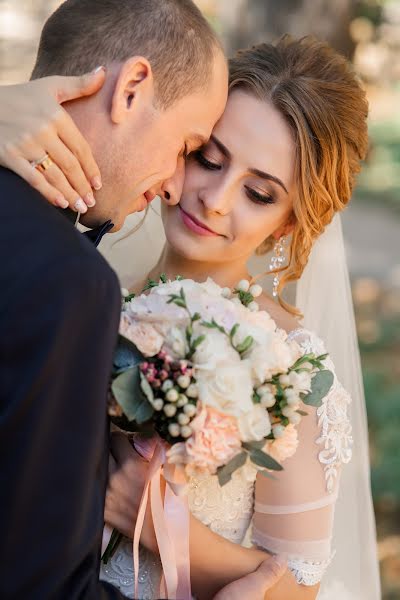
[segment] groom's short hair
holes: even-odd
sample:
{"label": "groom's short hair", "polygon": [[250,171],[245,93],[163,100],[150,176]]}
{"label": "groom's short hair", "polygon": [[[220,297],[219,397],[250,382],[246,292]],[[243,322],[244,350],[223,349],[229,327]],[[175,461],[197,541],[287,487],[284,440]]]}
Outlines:
{"label": "groom's short hair", "polygon": [[219,40],[203,15],[191,0],[66,0],[48,19],[43,29],[32,79],[52,75],[80,75],[90,71],[100,64],[106,66],[113,62],[122,62],[135,55],[141,55],[148,59],[153,69],[157,102],[165,108],[181,98],[199,89],[206,89],[212,74],[215,51],[221,48]]}

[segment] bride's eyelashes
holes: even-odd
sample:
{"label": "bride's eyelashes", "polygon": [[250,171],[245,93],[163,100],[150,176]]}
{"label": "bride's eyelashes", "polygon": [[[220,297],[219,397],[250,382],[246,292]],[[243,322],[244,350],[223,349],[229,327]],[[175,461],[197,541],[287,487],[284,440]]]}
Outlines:
{"label": "bride's eyelashes", "polygon": [[259,204],[273,204],[277,201],[275,199],[272,195],[268,194],[265,194],[265,195],[258,192],[252,188],[246,185],[244,187],[246,191],[247,196],[253,201]]}
{"label": "bride's eyelashes", "polygon": [[209,170],[219,170],[223,167],[220,164],[212,162],[206,158],[204,154],[201,150],[198,150],[191,154],[191,155],[198,164],[203,167]]}
{"label": "bride's eyelashes", "polygon": [[[253,202],[263,205],[270,204],[274,204],[276,200],[273,195],[269,194],[263,194],[257,191],[250,186],[244,185],[245,191],[248,198]],[[200,149],[190,154],[189,158],[193,158],[200,166],[208,170],[213,171],[218,171],[222,169],[222,165],[216,162],[210,161],[205,155],[203,150]]]}

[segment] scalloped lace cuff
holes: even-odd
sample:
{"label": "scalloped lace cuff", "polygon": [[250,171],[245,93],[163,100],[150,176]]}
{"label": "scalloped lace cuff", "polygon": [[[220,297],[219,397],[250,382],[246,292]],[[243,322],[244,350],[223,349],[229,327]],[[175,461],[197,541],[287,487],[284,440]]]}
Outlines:
{"label": "scalloped lace cuff", "polygon": [[322,561],[310,561],[302,559],[294,559],[289,558],[288,563],[288,567],[295,577],[297,583],[307,586],[311,586],[315,585],[321,581],[325,571],[331,562],[334,555],[334,552],[329,559]]}

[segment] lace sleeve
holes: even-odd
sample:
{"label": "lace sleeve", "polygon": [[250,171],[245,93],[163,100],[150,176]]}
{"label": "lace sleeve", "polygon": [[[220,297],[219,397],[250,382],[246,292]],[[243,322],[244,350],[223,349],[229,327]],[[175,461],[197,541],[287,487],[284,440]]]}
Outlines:
{"label": "lace sleeve", "polygon": [[[331,546],[335,502],[337,498],[341,465],[350,461],[352,440],[347,410],[350,398],[335,376],[334,384],[318,409],[304,405],[303,410],[309,414],[301,420],[298,430],[299,444],[296,453],[284,462],[284,470],[275,475],[275,480],[268,479],[260,473],[257,477],[255,496],[255,511],[253,519],[253,543],[273,553],[285,553],[288,557],[289,567],[299,584],[314,585],[321,581],[323,574],[333,557]],[[316,336],[303,330],[299,330],[290,335],[302,346],[304,352],[326,353],[323,344]],[[328,356],[325,366],[334,372],[333,365]]]}

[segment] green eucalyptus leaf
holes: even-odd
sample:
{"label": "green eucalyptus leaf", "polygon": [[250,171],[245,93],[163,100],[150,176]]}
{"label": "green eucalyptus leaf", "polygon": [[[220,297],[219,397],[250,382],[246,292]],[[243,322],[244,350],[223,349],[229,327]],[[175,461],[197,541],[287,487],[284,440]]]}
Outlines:
{"label": "green eucalyptus leaf", "polygon": [[323,398],[327,395],[332,386],[334,379],[333,373],[328,370],[323,370],[318,372],[313,376],[311,386],[311,392],[302,398],[303,403],[307,405],[317,407],[321,406]]}
{"label": "green eucalyptus leaf", "polygon": [[270,470],[280,471],[284,469],[277,461],[260,449],[254,448],[250,453],[250,458],[252,462],[258,466],[260,466]]}
{"label": "green eucalyptus leaf", "polygon": [[247,452],[241,452],[232,459],[224,466],[219,468],[217,471],[218,480],[221,487],[230,481],[233,473],[238,469],[244,465],[247,459]]}
{"label": "green eucalyptus leaf", "polygon": [[137,366],[123,372],[112,382],[112,392],[116,400],[121,407],[127,418],[131,421],[135,420],[139,424],[143,423],[152,417],[154,410],[148,399],[145,396],[141,386],[141,375],[139,367]]}
{"label": "green eucalyptus leaf", "polygon": [[262,449],[265,445],[266,441],[267,440],[263,439],[259,441],[243,442],[242,445],[245,449],[251,452],[254,449]]}
{"label": "green eucalyptus leaf", "polygon": [[278,479],[267,470],[260,470],[259,473],[265,477],[274,480]]}

